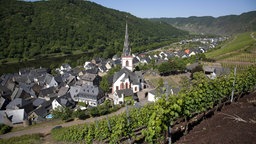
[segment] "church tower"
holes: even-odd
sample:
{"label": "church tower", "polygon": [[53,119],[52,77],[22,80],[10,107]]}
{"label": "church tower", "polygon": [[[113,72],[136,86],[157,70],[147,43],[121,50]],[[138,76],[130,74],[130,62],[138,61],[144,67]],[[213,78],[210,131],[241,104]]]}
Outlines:
{"label": "church tower", "polygon": [[131,71],[133,71],[133,58],[131,54],[131,49],[129,45],[129,42],[128,37],[129,39],[128,32],[128,26],[126,22],[126,24],[125,37],[123,50],[122,57],[122,68],[126,68]]}

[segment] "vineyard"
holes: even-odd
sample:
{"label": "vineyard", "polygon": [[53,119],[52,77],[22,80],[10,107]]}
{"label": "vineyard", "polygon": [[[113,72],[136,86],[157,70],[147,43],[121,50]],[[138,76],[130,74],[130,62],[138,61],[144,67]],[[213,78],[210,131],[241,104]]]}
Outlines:
{"label": "vineyard", "polygon": [[[182,92],[175,96],[171,96],[161,95],[156,103],[150,104],[140,108],[127,108],[126,113],[108,118],[89,124],[73,126],[72,127],[57,129],[52,131],[52,136],[55,140],[60,141],[80,143],[110,143],[135,142],[162,143],[167,140],[168,137],[173,137],[181,132],[187,132],[190,125],[197,122],[201,118],[222,107],[225,103],[229,102],[232,90],[234,90],[234,99],[239,99],[239,97],[256,89],[256,67],[251,67],[246,70],[236,75],[232,73],[228,75],[213,80],[201,78],[194,81],[191,87],[186,91]],[[172,131],[168,131],[171,127]],[[233,82],[235,85],[233,88]]]}
{"label": "vineyard", "polygon": [[223,67],[229,68],[233,68],[237,66],[238,70],[243,70],[247,68],[251,65],[254,65],[256,62],[256,41],[255,37],[256,33],[255,32],[253,33],[244,33],[236,36],[231,40],[227,43],[223,45],[220,49],[207,53],[206,54],[207,57],[210,58],[214,59],[218,62],[222,64]]}

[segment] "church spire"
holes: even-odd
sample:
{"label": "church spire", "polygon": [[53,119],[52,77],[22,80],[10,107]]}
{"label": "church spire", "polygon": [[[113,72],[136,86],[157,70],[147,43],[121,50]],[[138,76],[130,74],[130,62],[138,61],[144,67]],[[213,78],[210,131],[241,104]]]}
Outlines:
{"label": "church spire", "polygon": [[128,28],[127,21],[126,23],[125,38],[124,42],[123,55],[124,56],[130,56],[131,54],[131,50],[129,46],[129,41]]}

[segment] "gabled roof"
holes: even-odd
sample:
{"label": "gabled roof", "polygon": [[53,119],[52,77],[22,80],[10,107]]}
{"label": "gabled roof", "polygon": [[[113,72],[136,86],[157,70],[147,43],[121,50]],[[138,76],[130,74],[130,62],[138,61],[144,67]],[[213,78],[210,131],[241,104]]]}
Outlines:
{"label": "gabled roof", "polygon": [[38,98],[33,101],[33,106],[37,107],[44,103],[46,100],[44,99]]}
{"label": "gabled roof", "polygon": [[123,97],[122,96],[123,94],[124,97],[129,96],[134,96],[134,94],[132,90],[133,89],[124,89],[122,90],[116,90],[116,92],[119,98]]}
{"label": "gabled roof", "polygon": [[84,74],[81,78],[83,80],[93,82],[98,75],[97,74],[88,73]]}
{"label": "gabled roof", "polygon": [[59,96],[63,96],[64,95],[68,92],[69,88],[67,87],[61,87],[57,95]]}
{"label": "gabled roof", "polygon": [[46,84],[50,84],[52,80],[53,79],[55,78],[51,75],[50,74],[46,74],[45,78],[45,82]]}
{"label": "gabled roof", "polygon": [[78,97],[80,97],[90,99],[97,100],[102,98],[103,96],[103,90],[97,86],[89,85],[83,85],[80,89],[79,94],[78,92]]}
{"label": "gabled roof", "polygon": [[57,98],[56,97],[56,101],[60,104],[65,107],[74,107],[75,105],[75,103],[71,97],[70,93],[68,93],[64,95]]}
{"label": "gabled roof", "polygon": [[187,70],[191,71],[197,67],[198,65],[199,67],[199,63],[197,62],[192,64],[191,64],[187,66],[186,67]]}
{"label": "gabled roof", "polygon": [[130,79],[130,81],[134,84],[135,84],[139,83],[139,80],[137,75],[129,70],[125,67],[123,68],[119,71],[114,74],[113,79],[113,83],[115,83],[119,78],[121,76],[124,74],[125,74],[125,77]]}
{"label": "gabled roof", "polygon": [[5,98],[1,97],[0,98],[0,109],[4,109],[5,105],[7,104],[7,100]]}
{"label": "gabled roof", "polygon": [[213,67],[207,66],[203,66],[203,70],[206,72],[214,72],[215,70],[215,68]]}
{"label": "gabled roof", "polygon": [[2,96],[11,95],[12,93],[7,87],[0,85],[0,96]]}
{"label": "gabled roof", "polygon": [[11,74],[3,74],[1,77],[1,81],[2,79],[1,84],[2,85],[4,85],[2,86],[6,85],[6,84],[9,80],[10,79],[14,76]]}
{"label": "gabled roof", "polygon": [[6,107],[6,109],[13,109],[22,108],[29,104],[31,104],[31,101],[20,98],[16,98],[10,102]]}
{"label": "gabled roof", "polygon": [[23,123],[23,122],[26,118],[26,114],[24,109],[20,109],[16,110],[8,110],[0,111],[0,123],[4,123],[5,120],[3,119],[7,119],[6,118],[10,120],[13,124]]}
{"label": "gabled roof", "polygon": [[102,72],[106,72],[107,70],[106,66],[105,65],[101,65],[99,68],[100,71]]}
{"label": "gabled roof", "polygon": [[51,94],[55,93],[55,89],[56,91],[55,87],[48,87],[50,88],[41,89],[40,94],[39,92],[39,96],[43,97]]}
{"label": "gabled roof", "polygon": [[91,68],[93,69],[88,69],[87,68],[86,73],[97,74],[98,74],[99,69],[97,68]]}

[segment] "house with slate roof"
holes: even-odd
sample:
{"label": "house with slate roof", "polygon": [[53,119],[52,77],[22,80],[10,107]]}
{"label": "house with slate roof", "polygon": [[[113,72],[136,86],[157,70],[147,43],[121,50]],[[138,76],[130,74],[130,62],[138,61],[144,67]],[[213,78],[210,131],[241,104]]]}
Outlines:
{"label": "house with slate roof", "polygon": [[19,124],[25,122],[23,121],[27,119],[27,114],[24,109],[18,109],[16,110],[8,110],[0,111],[0,123],[5,124],[11,126],[14,124]]}
{"label": "house with slate roof", "polygon": [[54,110],[58,108],[58,107],[62,107],[66,108],[64,107],[74,108],[75,106],[75,102],[71,97],[70,93],[68,93],[64,95],[57,98],[52,101],[52,109]]}
{"label": "house with slate roof", "polygon": [[133,96],[132,97],[134,101],[138,101],[139,100],[137,95],[133,93],[132,89],[122,89],[124,90],[119,90],[115,91],[114,95],[113,96],[114,104],[123,104],[125,101],[125,97],[129,96]]}
{"label": "house with slate roof", "polygon": [[89,105],[92,106],[97,106],[105,101],[105,96],[102,89],[97,86],[89,85],[83,85],[81,86],[72,86],[69,91],[74,101],[79,102],[84,102]]}

